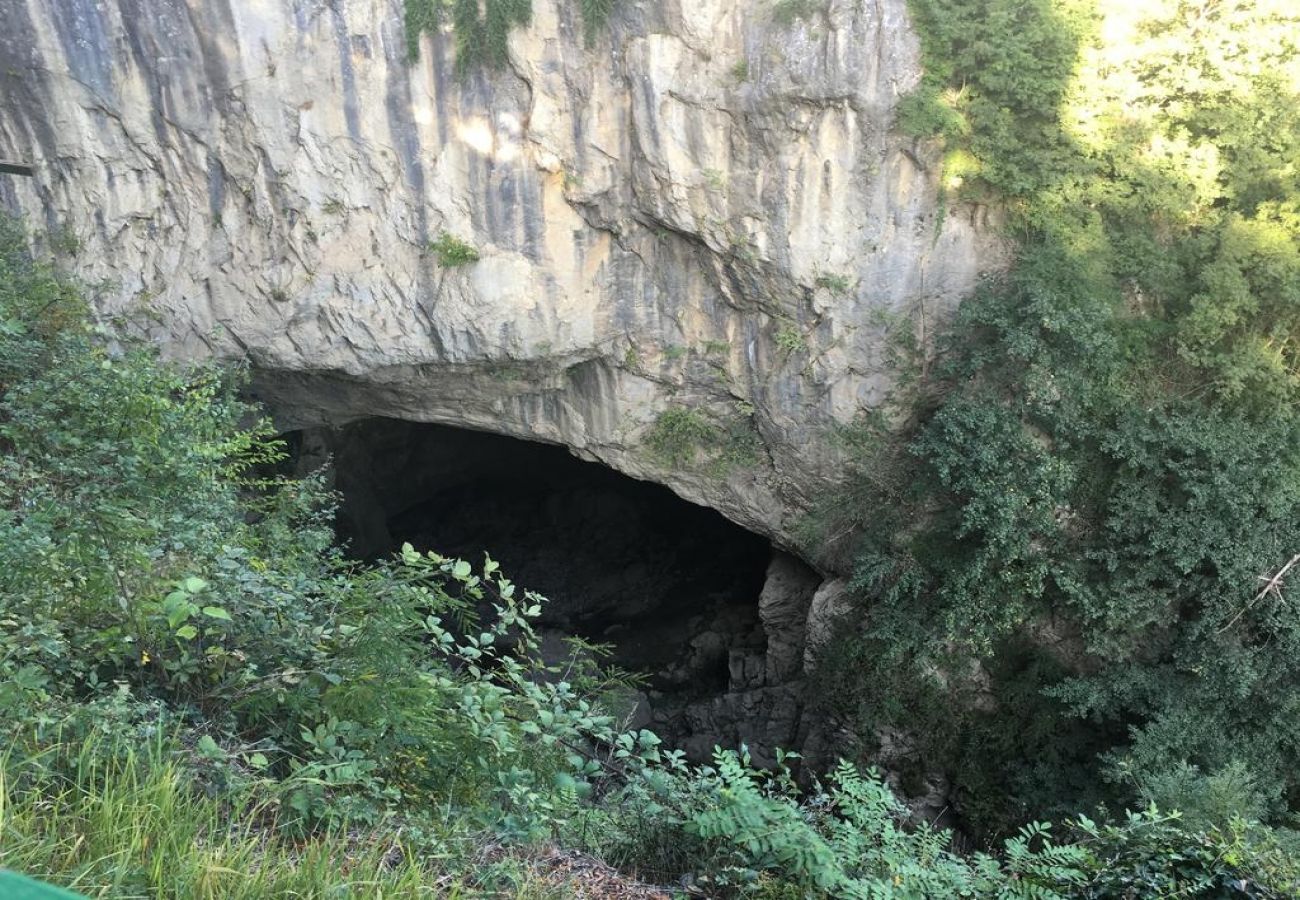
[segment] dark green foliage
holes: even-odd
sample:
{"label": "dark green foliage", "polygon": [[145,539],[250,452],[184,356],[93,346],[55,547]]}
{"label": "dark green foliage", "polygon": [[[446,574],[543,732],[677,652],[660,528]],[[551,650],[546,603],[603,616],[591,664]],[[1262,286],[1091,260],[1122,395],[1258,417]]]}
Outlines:
{"label": "dark green foliage", "polygon": [[[456,71],[462,75],[481,67],[502,68],[508,60],[508,38],[514,27],[529,25],[532,17],[532,0],[405,0],[405,31],[409,58],[413,61],[419,58],[419,40],[422,33],[435,32],[441,27],[448,12],[456,50]],[[607,22],[617,0],[579,0],[586,44],[591,46]]]}
{"label": "dark green foliage", "polygon": [[[1196,832],[1184,827],[1178,815],[1162,815],[1154,806],[1142,813],[1128,813],[1125,822],[1101,826],[1082,816],[1075,825],[1082,837],[1082,845],[1093,859],[1093,870],[1083,883],[1073,890],[1072,896],[1087,898],[1168,897],[1225,898],[1293,898],[1300,886],[1293,880],[1275,877],[1294,866],[1289,854],[1296,848],[1279,845],[1272,837],[1250,828],[1240,819],[1223,828]],[[1254,861],[1251,867],[1241,865],[1246,858]]]}
{"label": "dark green foliage", "polygon": [[406,40],[408,60],[414,62],[419,59],[420,45],[420,36],[426,32],[436,32],[442,22],[443,10],[445,0],[404,0],[404,31]]}
{"label": "dark green foliage", "polygon": [[914,0],[909,6],[922,39],[925,67],[921,88],[900,106],[900,125],[912,134],[945,136],[954,148],[966,147],[982,164],[980,179],[994,189],[1014,195],[1037,188],[1056,174],[1055,166],[1070,160],[1068,141],[1058,126],[1057,115],[1074,71],[1078,41],[1089,32],[1092,4],[1084,0]]}
{"label": "dark green foliage", "polygon": [[677,468],[704,465],[715,477],[725,477],[733,468],[753,465],[758,460],[762,447],[761,440],[754,430],[750,418],[751,410],[739,409],[737,414],[716,422],[700,410],[683,407],[673,407],[661,413],[651,427],[646,438],[646,446],[660,464]]}
{"label": "dark green foliage", "polygon": [[777,0],[772,7],[772,20],[777,24],[783,26],[791,26],[797,21],[811,18],[826,9],[826,3],[822,0]]}
{"label": "dark green foliage", "polygon": [[[982,660],[998,703],[987,728],[1012,736],[996,753],[1044,776],[1036,787],[966,770],[987,800],[980,824],[995,831],[1044,809],[1043,801],[1092,802],[1095,784],[1122,801],[1132,777],[1167,784],[1189,763],[1214,777],[1236,766],[1294,808],[1300,792],[1300,624],[1285,586],[1261,591],[1300,549],[1300,413],[1295,350],[1300,329],[1300,179],[1293,163],[1300,144],[1300,102],[1279,72],[1295,67],[1297,17],[1282,4],[1173,4],[1124,33],[1123,4],[992,0],[913,0],[928,67],[922,89],[902,108],[902,126],[934,135],[945,146],[956,199],[999,200],[1021,244],[1014,270],[964,303],[922,390],[895,398],[910,424],[905,435],[877,426],[861,444],[861,546],[855,583],[874,606],[866,623],[868,644],[879,651],[867,669],[892,671],[890,684],[938,678],[928,752],[958,768],[985,727],[969,711],[973,660]],[[1029,646],[1055,664],[1026,671],[1000,663],[1008,648]],[[1121,30],[1101,56],[1095,36],[1101,20]],[[1096,737],[1084,758],[1073,721]],[[955,721],[970,729],[961,741],[942,734]],[[866,698],[878,717],[889,718],[889,704]]]}
{"label": "dark green foliage", "polygon": [[586,43],[589,47],[594,44],[600,32],[605,26],[617,0],[580,0],[580,5]]}
{"label": "dark green foliage", "polygon": [[658,416],[647,438],[647,444],[653,454],[664,464],[679,467],[689,465],[695,460],[697,453],[718,440],[717,430],[699,411],[683,407],[677,407],[666,410]]}

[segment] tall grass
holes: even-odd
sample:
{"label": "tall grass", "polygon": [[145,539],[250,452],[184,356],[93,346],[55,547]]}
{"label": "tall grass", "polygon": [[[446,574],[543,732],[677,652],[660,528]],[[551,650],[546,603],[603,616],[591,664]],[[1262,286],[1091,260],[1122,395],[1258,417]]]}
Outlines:
{"label": "tall grass", "polygon": [[92,738],[77,746],[57,745],[30,759],[7,753],[0,768],[0,866],[55,883],[96,898],[181,898],[199,900],[236,900],[240,898],[461,897],[477,894],[406,850],[393,833],[333,833],[295,841],[276,831],[272,809],[245,797],[217,798],[200,794],[192,777],[160,740],[137,749],[109,747]]}

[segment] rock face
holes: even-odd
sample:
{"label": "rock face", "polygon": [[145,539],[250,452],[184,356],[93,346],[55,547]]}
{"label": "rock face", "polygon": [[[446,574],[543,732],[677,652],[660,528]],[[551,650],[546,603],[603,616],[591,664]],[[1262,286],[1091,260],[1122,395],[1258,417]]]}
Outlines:
{"label": "rock face", "polygon": [[[289,428],[380,415],[470,427],[555,443],[634,476],[655,480],[788,547],[795,523],[839,468],[828,429],[878,402],[890,383],[889,328],[928,330],[1002,255],[979,210],[940,209],[937,161],[890,130],[894,103],[919,80],[918,47],[901,0],[841,0],[779,4],[741,0],[623,0],[593,47],[585,47],[576,1],[535,0],[532,25],[512,35],[507,69],[454,77],[450,34],[424,36],[419,60],[408,62],[399,0],[13,0],[0,30],[0,154],[34,163],[36,177],[0,176],[0,201],[80,251],[74,261],[105,315],[125,316],[177,356],[246,358],[256,368],[257,389]],[[444,267],[428,245],[445,231],[476,249],[479,262]]]}

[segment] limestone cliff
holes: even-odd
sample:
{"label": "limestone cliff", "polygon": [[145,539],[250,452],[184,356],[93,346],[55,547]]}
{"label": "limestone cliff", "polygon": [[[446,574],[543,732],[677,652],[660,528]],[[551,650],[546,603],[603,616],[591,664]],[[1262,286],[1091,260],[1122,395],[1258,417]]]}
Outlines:
{"label": "limestone cliff", "polygon": [[[0,202],[83,247],[76,262],[106,315],[125,315],[177,355],[239,357],[254,364],[258,390],[290,427],[378,414],[485,429],[563,444],[579,455],[660,483],[788,546],[794,523],[837,468],[827,429],[877,402],[891,380],[884,342],[889,324],[926,330],[1000,258],[998,244],[971,209],[941,210],[935,161],[890,130],[895,101],[918,81],[918,47],[901,0],[842,0],[784,5],[744,0],[624,0],[594,46],[585,46],[576,2],[536,0],[532,25],[513,33],[507,69],[454,77],[450,35],[425,36],[419,61],[408,62],[399,0],[13,0],[0,33],[0,154],[33,162],[36,177],[0,176]],[[445,231],[475,247],[482,259],[471,265],[441,268],[427,244]]]}

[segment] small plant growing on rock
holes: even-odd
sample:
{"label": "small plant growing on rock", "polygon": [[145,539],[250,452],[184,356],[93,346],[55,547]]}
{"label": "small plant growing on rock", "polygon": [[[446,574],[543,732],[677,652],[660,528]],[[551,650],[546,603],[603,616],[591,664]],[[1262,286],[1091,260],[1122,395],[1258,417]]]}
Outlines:
{"label": "small plant growing on rock", "polygon": [[807,347],[806,339],[796,326],[791,323],[782,326],[775,335],[775,342],[778,348],[787,354],[806,351]]}
{"label": "small plant growing on rock", "polygon": [[585,43],[589,48],[593,45],[600,31],[606,24],[617,0],[580,0],[580,7],[583,19]]}
{"label": "small plant growing on rock", "polygon": [[727,232],[728,244],[731,251],[735,258],[743,261],[752,263],[758,259],[758,251],[753,239],[748,233],[740,230],[734,230],[729,227]]}
{"label": "small plant growing on rock", "polygon": [[[419,59],[421,33],[437,33],[449,21],[456,48],[456,71],[462,76],[479,67],[503,68],[508,58],[508,39],[514,28],[528,25],[532,17],[532,0],[410,0],[404,0],[405,28],[408,61],[414,62]],[[579,0],[586,46],[591,47],[606,24],[617,0]]]}
{"label": "small plant growing on rock", "polygon": [[664,411],[657,418],[649,433],[647,444],[655,458],[666,465],[682,466],[693,462],[699,448],[715,443],[717,436],[714,428],[699,411],[682,407],[675,407]]}
{"label": "small plant growing on rock", "polygon": [[715,477],[724,477],[736,466],[751,466],[758,462],[762,444],[745,414],[726,418],[721,422],[715,422],[698,410],[675,406],[660,414],[651,428],[646,442],[654,458],[662,464],[675,467],[700,466]]}
{"label": "small plant growing on rock", "polygon": [[445,268],[459,267],[477,262],[480,258],[478,251],[471,245],[461,240],[448,232],[442,231],[437,240],[429,242],[428,249],[436,255],[439,265]]}
{"label": "small plant growing on rock", "polygon": [[779,25],[786,26],[792,25],[796,20],[811,18],[824,9],[824,4],[815,0],[778,0],[772,11],[772,20]]}
{"label": "small plant growing on rock", "polygon": [[853,282],[850,276],[842,273],[819,273],[816,277],[814,283],[816,288],[827,290],[833,294],[840,295],[848,293],[853,288]]}
{"label": "small plant growing on rock", "polygon": [[731,70],[732,76],[739,82],[743,82],[748,80],[750,73],[750,68],[748,59],[742,58],[734,64]]}
{"label": "small plant growing on rock", "polygon": [[728,422],[717,449],[717,455],[710,468],[715,475],[722,477],[736,467],[749,467],[758,463],[762,446],[759,436],[752,428],[748,416],[743,415]]}

